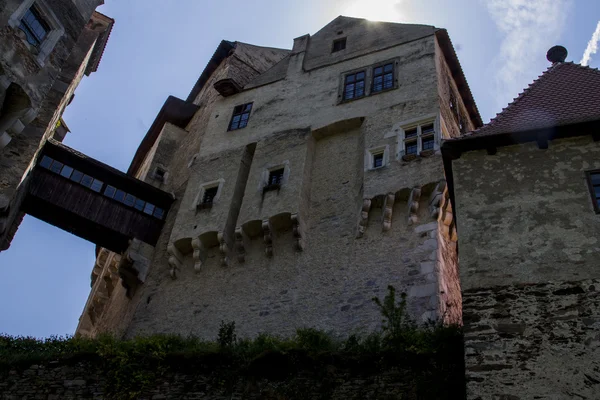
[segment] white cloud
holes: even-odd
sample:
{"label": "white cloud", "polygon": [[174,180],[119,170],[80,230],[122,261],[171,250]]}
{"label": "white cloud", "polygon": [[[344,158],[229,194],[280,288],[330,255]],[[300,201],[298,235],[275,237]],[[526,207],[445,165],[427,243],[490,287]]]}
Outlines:
{"label": "white cloud", "polygon": [[572,0],[483,0],[490,14],[502,36],[500,50],[491,67],[491,71],[495,75],[494,90],[498,107],[504,107],[549,65],[545,58],[546,51],[558,42],[565,25],[566,18],[572,6]]}
{"label": "white cloud", "polygon": [[600,21],[599,21],[595,30],[589,42],[588,43],[581,60],[580,63],[585,66],[589,65],[591,59],[591,55],[596,53],[598,50],[598,45],[600,41]]}

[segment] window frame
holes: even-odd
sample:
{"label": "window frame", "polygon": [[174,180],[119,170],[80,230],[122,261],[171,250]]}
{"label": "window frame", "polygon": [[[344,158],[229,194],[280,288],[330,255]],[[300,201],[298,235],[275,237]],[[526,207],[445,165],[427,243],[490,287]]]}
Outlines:
{"label": "window frame", "polygon": [[[591,197],[595,214],[600,214],[600,205],[597,203],[600,201],[600,197],[597,197],[595,193],[595,187],[592,180],[592,175],[596,175],[596,174],[600,176],[600,169],[596,169],[590,170],[585,171],[586,180],[588,185],[588,189]],[[595,185],[599,187],[600,185]]]}
{"label": "window frame", "polygon": [[[248,102],[235,106],[232,113],[228,126],[228,131],[234,131],[238,130],[243,129],[248,126],[253,107],[253,102]],[[238,114],[240,117],[236,128],[232,128],[234,119]],[[239,126],[243,118],[242,118],[246,113],[248,116],[246,120],[246,124],[242,127]],[[246,107],[250,105],[250,109],[246,112]],[[241,111],[239,112],[235,112],[238,107]]]}
{"label": "window frame", "polygon": [[[398,159],[408,161],[419,156],[426,156],[430,155],[439,149],[439,138],[442,136],[438,134],[439,128],[438,118],[423,119],[403,126],[401,136],[398,141]],[[432,141],[431,148],[425,149],[423,143],[430,140]],[[423,133],[423,128],[430,126],[432,129],[426,133]],[[416,145],[416,151],[408,153],[408,145],[410,145],[412,150]],[[406,133],[415,131],[417,133],[408,137]]]}
{"label": "window frame", "polygon": [[[372,73],[371,74],[371,82],[370,95],[377,94],[391,90],[396,89],[396,75],[395,77],[396,65],[395,67],[396,61],[394,60],[389,60],[382,63],[378,63],[371,68]],[[391,87],[386,88],[384,87],[385,81],[385,76],[390,73],[385,73],[385,69],[388,65],[392,65],[391,77],[392,75],[392,83]],[[378,76],[382,76],[382,88],[379,90],[375,90],[375,80]],[[378,68],[382,68],[382,71],[380,75],[376,75],[375,70]]]}
{"label": "window frame", "polygon": [[[347,40],[347,37],[346,37],[336,39],[332,42],[332,46],[331,51],[332,54],[346,49]],[[337,50],[335,45],[339,43],[343,43],[343,46]]]}
{"label": "window frame", "polygon": [[29,9],[34,7],[43,21],[47,24],[50,29],[42,42],[37,46],[31,45],[26,38],[22,38],[24,44],[30,49],[35,60],[40,67],[44,67],[47,59],[54,49],[59,40],[65,33],[65,29],[51,8],[46,4],[45,0],[24,0],[10,17],[8,21],[8,25],[15,30],[22,31],[20,26],[23,18]]}
{"label": "window frame", "polygon": [[[29,44],[38,48],[41,46],[48,36],[52,29],[49,23],[45,19],[35,4],[31,4],[33,5],[27,9],[23,15],[20,20],[19,29],[26,33],[26,39]],[[33,22],[37,22],[43,30],[43,37],[40,37],[34,26],[27,19],[30,13],[34,20]],[[31,37],[32,41],[29,40]]]}
{"label": "window frame", "polygon": [[[342,95],[342,102],[348,102],[366,97],[367,95],[367,84],[368,80],[367,69],[363,68],[343,74]],[[356,85],[357,81],[363,81],[363,90],[361,96],[356,96]],[[347,86],[352,84],[354,85],[352,98],[346,98]],[[362,73],[363,75],[362,79],[357,80],[356,76]],[[348,82],[348,78],[353,76],[354,78],[353,82]]]}
{"label": "window frame", "polygon": [[[221,195],[224,183],[225,182],[223,178],[216,180],[202,183],[190,209],[194,211],[209,209],[213,207],[213,205],[217,203]],[[204,203],[203,201],[205,196],[206,190],[216,188],[217,188],[217,192],[212,199],[212,203]]]}

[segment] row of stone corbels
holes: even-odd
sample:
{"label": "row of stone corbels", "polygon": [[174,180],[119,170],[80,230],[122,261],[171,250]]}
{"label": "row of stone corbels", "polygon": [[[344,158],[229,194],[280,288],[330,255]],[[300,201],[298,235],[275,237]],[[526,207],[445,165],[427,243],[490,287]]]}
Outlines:
{"label": "row of stone corbels", "polygon": [[[443,180],[437,183],[430,196],[428,204],[431,218],[437,219],[440,211],[440,205],[445,193],[447,198],[446,182]],[[408,200],[408,225],[415,225],[418,221],[418,213],[421,196],[423,191],[423,187],[419,186],[411,188]],[[396,201],[396,193],[388,193],[384,196],[382,226],[382,232],[386,232],[391,229],[392,223],[393,207]],[[365,198],[362,205],[357,234],[359,238],[363,236],[368,226],[369,214],[374,198],[379,196],[371,198]],[[400,189],[397,193],[402,192]]]}
{"label": "row of stone corbels", "polygon": [[[208,247],[202,239],[202,235],[191,240],[192,253],[192,257],[194,261],[194,270],[200,273]],[[168,262],[170,269],[170,274],[173,279],[177,278],[178,271],[182,268],[184,256],[174,243],[170,243],[167,247],[168,257]],[[245,243],[252,238],[243,226],[235,228],[235,241],[234,250],[236,254],[238,262],[244,263],[246,255]],[[264,219],[261,223],[261,234],[265,247],[264,252],[267,257],[273,257],[273,241],[274,229],[271,219]],[[304,248],[303,224],[297,212],[289,215],[294,238],[294,249],[301,252]],[[217,240],[219,248],[220,262],[222,266],[229,266],[229,259],[230,247],[228,238],[225,232],[221,231],[217,233]]]}
{"label": "row of stone corbels", "polygon": [[[92,291],[85,311],[88,315],[92,325],[95,325],[96,321],[101,317],[117,283],[119,278],[118,271],[118,266],[121,256],[106,249],[102,248],[98,255],[93,269],[91,278],[92,282]],[[89,327],[82,327],[80,329],[89,330]]]}

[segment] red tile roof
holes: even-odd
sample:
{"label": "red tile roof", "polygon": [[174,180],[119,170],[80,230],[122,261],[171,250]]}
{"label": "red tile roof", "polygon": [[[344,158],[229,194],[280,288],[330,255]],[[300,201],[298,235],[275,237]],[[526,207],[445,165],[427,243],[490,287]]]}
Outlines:
{"label": "red tile roof", "polygon": [[550,67],[521,93],[517,98],[488,123],[478,129],[452,141],[466,140],[477,137],[519,132],[568,125],[596,120],[600,120],[600,70],[569,62],[556,63]]}

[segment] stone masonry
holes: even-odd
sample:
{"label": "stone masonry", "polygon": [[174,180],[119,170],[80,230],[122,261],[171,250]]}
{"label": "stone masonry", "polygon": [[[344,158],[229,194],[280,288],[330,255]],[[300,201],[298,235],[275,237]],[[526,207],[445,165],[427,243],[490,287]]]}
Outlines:
{"label": "stone masonry", "polygon": [[[313,35],[296,38],[292,50],[263,48],[238,42],[222,42],[187,99],[199,108],[185,128],[167,121],[149,131],[128,172],[166,191],[173,192],[177,200],[168,215],[163,232],[151,258],[145,282],[132,291],[111,283],[117,255],[109,256],[101,249],[93,273],[108,279],[93,279],[91,295],[80,321],[78,332],[89,335],[107,331],[127,336],[157,333],[169,333],[214,338],[221,321],[235,321],[241,336],[253,336],[263,331],[286,335],[301,327],[314,327],[342,334],[375,330],[382,321],[371,298],[385,296],[388,284],[409,295],[410,314],[420,323],[441,318],[448,322],[461,321],[461,301],[457,265],[456,232],[439,149],[441,141],[482,124],[446,32],[430,26],[377,23],[341,16]],[[344,78],[355,71],[365,71],[365,97],[344,101]],[[376,94],[373,88],[375,66],[393,64],[393,83],[389,89]],[[252,103],[248,126],[237,130],[228,130],[235,106]],[[417,131],[417,153],[406,154],[406,131]],[[283,176],[276,188],[268,186],[269,173],[280,168]],[[346,37],[346,49],[332,53],[332,42]],[[201,203],[205,193],[213,187],[216,194],[208,207]],[[431,133],[432,147],[425,148],[421,137]],[[381,153],[382,165],[375,168],[373,158]]]}

